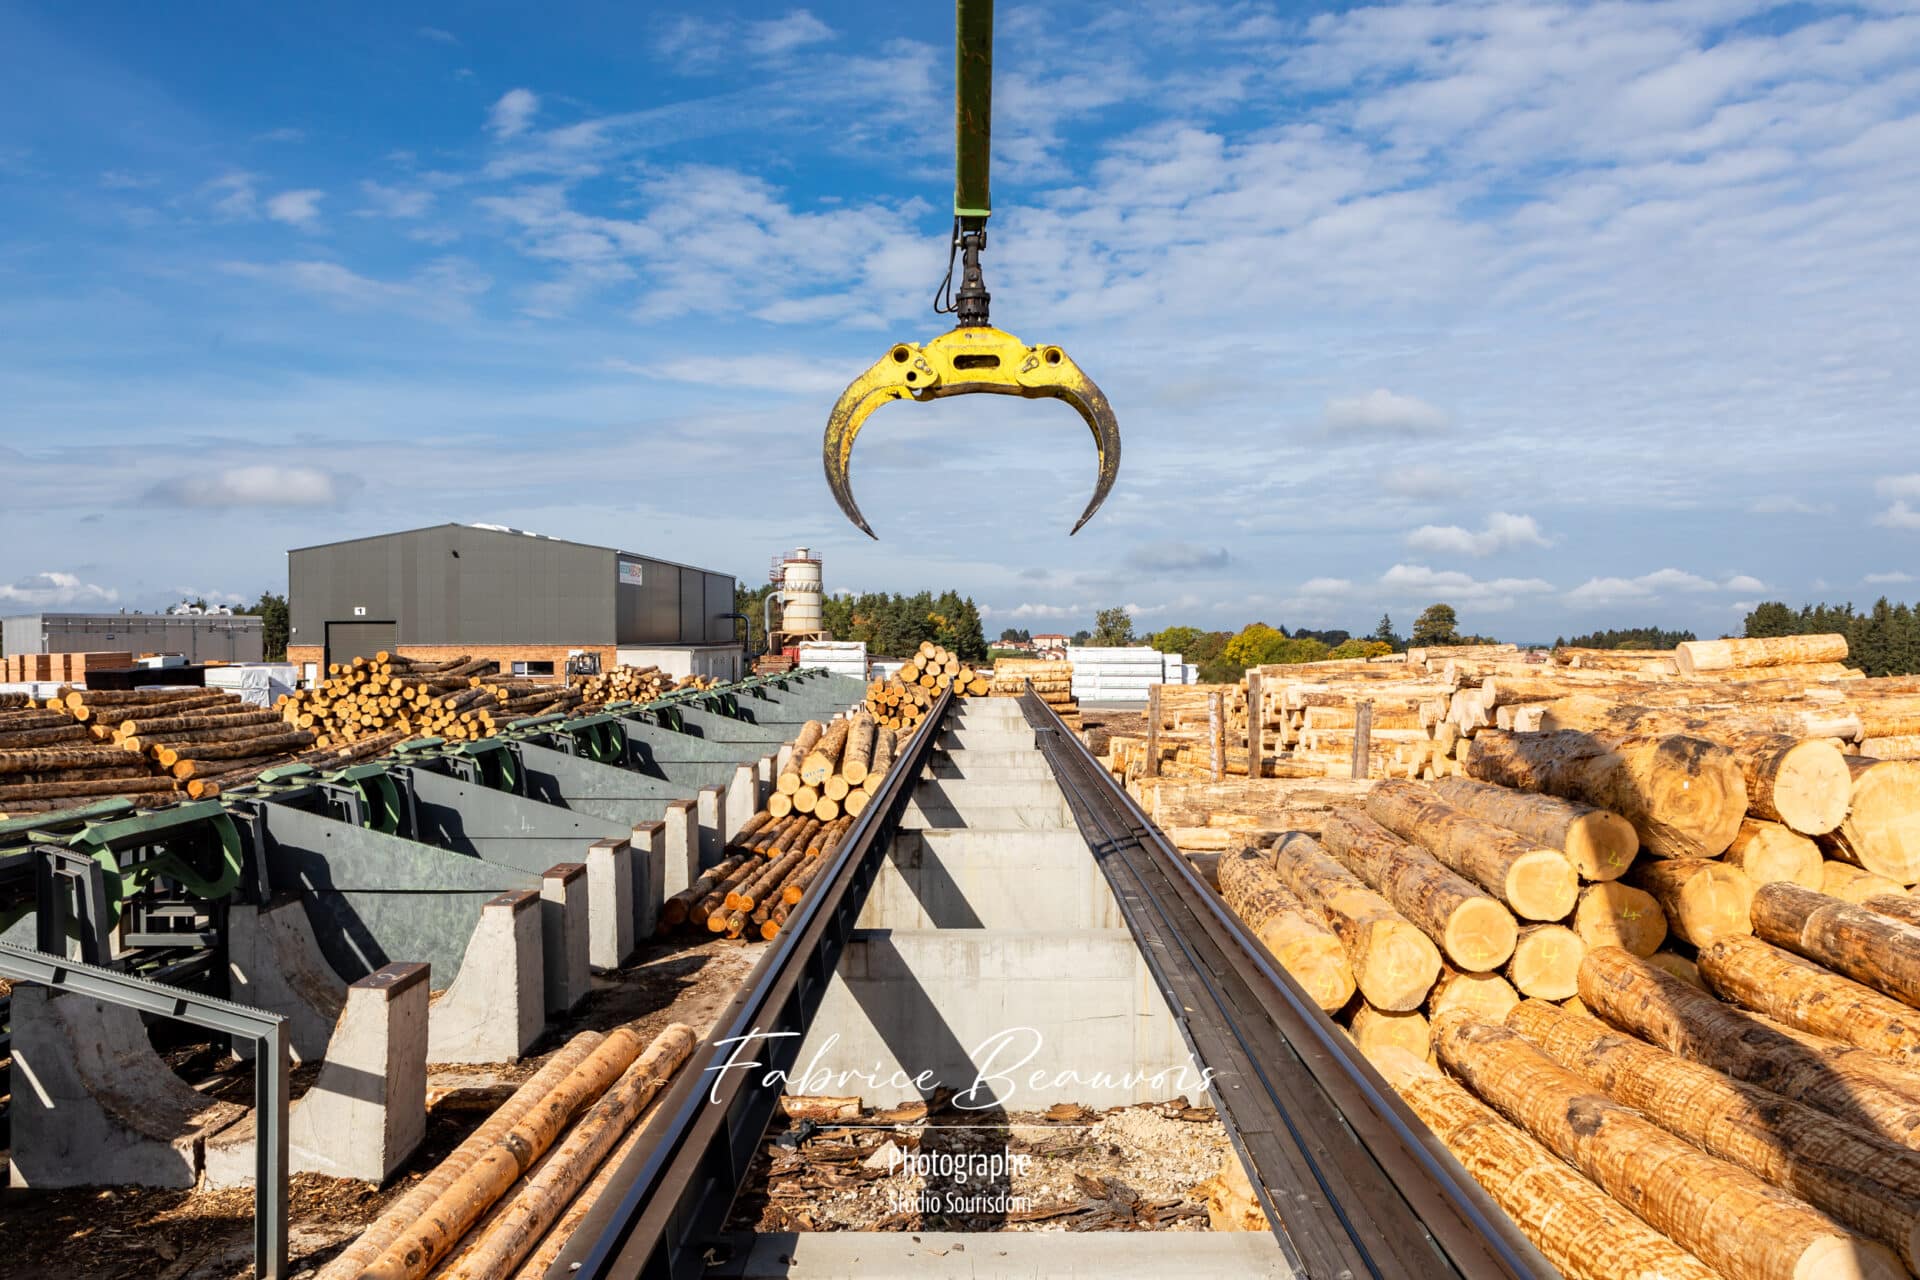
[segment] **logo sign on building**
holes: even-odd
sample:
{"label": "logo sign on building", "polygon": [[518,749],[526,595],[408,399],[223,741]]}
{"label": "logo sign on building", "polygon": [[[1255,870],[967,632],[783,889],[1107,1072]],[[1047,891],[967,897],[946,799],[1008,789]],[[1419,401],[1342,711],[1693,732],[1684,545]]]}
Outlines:
{"label": "logo sign on building", "polygon": [[622,559],[618,561],[618,581],[620,585],[639,586],[644,585],[643,574],[643,566],[641,562]]}

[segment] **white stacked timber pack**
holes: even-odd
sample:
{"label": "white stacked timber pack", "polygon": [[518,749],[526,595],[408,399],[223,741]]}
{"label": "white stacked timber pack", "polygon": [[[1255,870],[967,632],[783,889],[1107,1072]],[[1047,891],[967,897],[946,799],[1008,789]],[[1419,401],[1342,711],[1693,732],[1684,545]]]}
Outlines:
{"label": "white stacked timber pack", "polygon": [[205,686],[235,693],[252,706],[272,707],[279,696],[293,692],[298,680],[297,668],[287,663],[262,663],[207,667],[205,671]]}
{"label": "white stacked timber pack", "polygon": [[832,674],[850,677],[864,682],[867,678],[867,654],[865,642],[804,641],[799,646],[799,667],[804,668],[823,668]]}
{"label": "white stacked timber pack", "polygon": [[1066,652],[1073,671],[1072,692],[1077,701],[1145,703],[1151,686],[1165,682],[1169,656],[1147,647],[1084,647],[1070,646]]}

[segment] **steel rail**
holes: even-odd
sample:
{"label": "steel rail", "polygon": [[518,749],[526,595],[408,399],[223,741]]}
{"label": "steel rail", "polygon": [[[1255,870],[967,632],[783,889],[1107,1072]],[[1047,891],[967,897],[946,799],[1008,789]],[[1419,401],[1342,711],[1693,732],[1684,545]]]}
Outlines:
{"label": "steel rail", "polygon": [[900,820],[951,706],[951,694],[943,692],[904,747],[881,789],[850,829],[827,867],[716,1023],[716,1034],[704,1042],[700,1070],[682,1070],[659,1107],[666,1120],[657,1140],[631,1154],[612,1178],[620,1196],[605,1195],[577,1228],[554,1273],[592,1280],[608,1277],[684,1280],[704,1274],[712,1261],[708,1256],[773,1117],[783,1088],[766,1081],[769,1073],[793,1070],[804,1034],[824,997]]}
{"label": "steel rail", "polygon": [[1213,1091],[1230,1134],[1256,1170],[1255,1186],[1284,1253],[1308,1276],[1460,1276],[1470,1280],[1529,1280],[1558,1274],[1310,998],[1233,916],[1133,800],[1029,686],[1020,703],[1159,985],[1202,1065],[1217,1069]]}

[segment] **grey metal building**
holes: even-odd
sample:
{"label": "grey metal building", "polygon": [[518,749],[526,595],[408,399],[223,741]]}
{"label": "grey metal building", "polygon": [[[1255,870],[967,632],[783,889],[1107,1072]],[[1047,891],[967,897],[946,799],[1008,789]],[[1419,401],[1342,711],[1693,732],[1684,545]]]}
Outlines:
{"label": "grey metal building", "polygon": [[212,614],[70,613],[40,613],[0,618],[0,651],[8,655],[89,652],[114,652],[178,654],[193,662],[211,661],[257,663],[264,659],[264,623],[260,617]]}
{"label": "grey metal building", "polygon": [[493,656],[539,673],[563,670],[568,655],[596,651],[607,666],[631,653],[653,662],[655,648],[688,652],[693,670],[714,673],[706,650],[735,653],[734,577],[643,555],[494,526],[449,524],[296,549],[289,551],[290,659],[299,663],[337,662],[384,649],[423,657],[438,649]]}

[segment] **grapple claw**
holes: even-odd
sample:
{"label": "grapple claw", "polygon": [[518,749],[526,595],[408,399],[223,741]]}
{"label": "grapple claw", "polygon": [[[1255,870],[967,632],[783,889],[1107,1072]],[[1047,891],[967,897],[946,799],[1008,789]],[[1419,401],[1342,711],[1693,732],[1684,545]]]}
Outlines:
{"label": "grapple claw", "polygon": [[1013,335],[985,325],[952,329],[923,345],[899,343],[847,388],[830,414],[823,443],[824,462],[829,485],[841,509],[857,527],[878,540],[854,500],[848,473],[854,441],[869,414],[886,402],[910,397],[923,402],[972,392],[1061,399],[1076,409],[1093,433],[1098,451],[1098,477],[1094,494],[1070,533],[1077,533],[1103,504],[1116,479],[1120,454],[1118,424],[1105,394],[1059,347],[1050,345],[1029,346]]}

